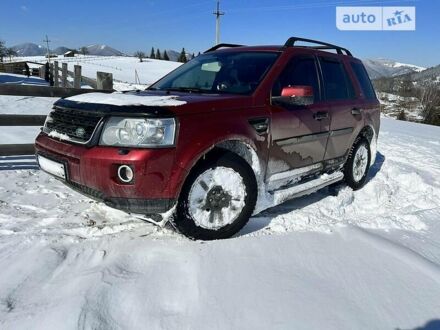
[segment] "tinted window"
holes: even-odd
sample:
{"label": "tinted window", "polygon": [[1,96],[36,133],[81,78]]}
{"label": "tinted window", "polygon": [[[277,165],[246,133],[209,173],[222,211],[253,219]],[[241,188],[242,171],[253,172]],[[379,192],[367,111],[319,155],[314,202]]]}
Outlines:
{"label": "tinted window", "polygon": [[351,62],[351,66],[360,84],[361,88],[362,91],[366,99],[376,99],[375,91],[374,91],[373,87],[366,70],[362,64],[361,63],[357,63]]}
{"label": "tinted window", "polygon": [[312,86],[315,100],[319,100],[319,83],[316,69],[315,60],[312,58],[304,58],[302,59],[293,59],[291,63],[287,67],[280,76],[273,88],[272,95],[275,96],[280,96],[282,88],[290,86],[301,85],[308,86]]}
{"label": "tinted window", "polygon": [[254,91],[280,54],[273,52],[214,52],[198,56],[169,74],[149,88],[151,89],[168,90],[176,90],[209,93],[219,93],[248,94]]}
{"label": "tinted window", "polygon": [[353,98],[355,94],[354,89],[343,64],[336,60],[329,59],[325,59],[321,58],[321,67],[324,83],[324,87],[326,99],[330,100],[334,100],[349,99]]}

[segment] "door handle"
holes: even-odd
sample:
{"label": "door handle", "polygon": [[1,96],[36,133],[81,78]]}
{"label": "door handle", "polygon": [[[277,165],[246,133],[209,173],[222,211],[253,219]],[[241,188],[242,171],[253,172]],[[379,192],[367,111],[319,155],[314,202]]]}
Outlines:
{"label": "door handle", "polygon": [[355,116],[356,115],[361,115],[362,113],[362,109],[356,107],[352,108],[351,113],[351,114]]}
{"label": "door handle", "polygon": [[323,119],[327,119],[329,116],[328,112],[315,112],[317,113],[313,114],[313,118],[318,121]]}

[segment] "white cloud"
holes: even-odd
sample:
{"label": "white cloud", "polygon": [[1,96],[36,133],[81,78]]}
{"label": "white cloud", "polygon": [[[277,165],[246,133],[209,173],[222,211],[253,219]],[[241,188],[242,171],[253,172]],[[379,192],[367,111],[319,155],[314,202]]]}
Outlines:
{"label": "white cloud", "polygon": [[28,10],[28,7],[24,5],[21,5],[20,9],[25,12],[29,11]]}

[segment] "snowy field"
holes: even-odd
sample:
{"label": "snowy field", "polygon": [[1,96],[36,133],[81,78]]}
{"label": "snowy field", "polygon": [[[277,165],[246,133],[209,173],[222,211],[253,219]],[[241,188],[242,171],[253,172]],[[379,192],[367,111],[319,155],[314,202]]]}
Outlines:
{"label": "snowy field", "polygon": [[[96,72],[99,71],[112,73],[115,81],[114,85],[117,90],[129,89],[130,84],[134,84],[149,85],[155,82],[167,73],[173,70],[182,64],[177,62],[151,59],[145,59],[142,63],[136,57],[120,56],[87,56],[80,55],[73,58],[65,58],[61,56],[57,58],[51,59],[51,61],[58,61],[61,68],[61,63],[68,63],[68,71],[74,71],[74,65],[81,65],[82,69],[82,75],[91,78],[96,79]],[[42,56],[24,57],[15,58],[16,61],[24,60],[45,63],[46,59]],[[138,76],[139,81],[136,80]]]}
{"label": "snowy field", "polygon": [[[40,171],[30,169],[36,165],[30,157],[2,157],[0,164],[0,329],[412,329],[416,328],[439,329],[440,320],[440,128],[384,119],[379,139],[379,153],[367,184],[363,189],[355,192],[344,186],[319,192],[284,204],[254,217],[241,233],[232,239],[209,242],[193,242],[167,229],[161,229],[82,197]],[[9,170],[15,166],[29,169]]]}

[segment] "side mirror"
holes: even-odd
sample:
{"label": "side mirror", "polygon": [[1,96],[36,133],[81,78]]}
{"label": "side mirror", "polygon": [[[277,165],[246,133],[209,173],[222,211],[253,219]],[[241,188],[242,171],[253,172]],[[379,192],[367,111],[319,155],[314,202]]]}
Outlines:
{"label": "side mirror", "polygon": [[313,104],[314,102],[313,88],[310,86],[301,86],[290,86],[282,88],[281,96],[272,97],[272,100],[276,103],[284,104],[289,105],[294,105],[303,106]]}

